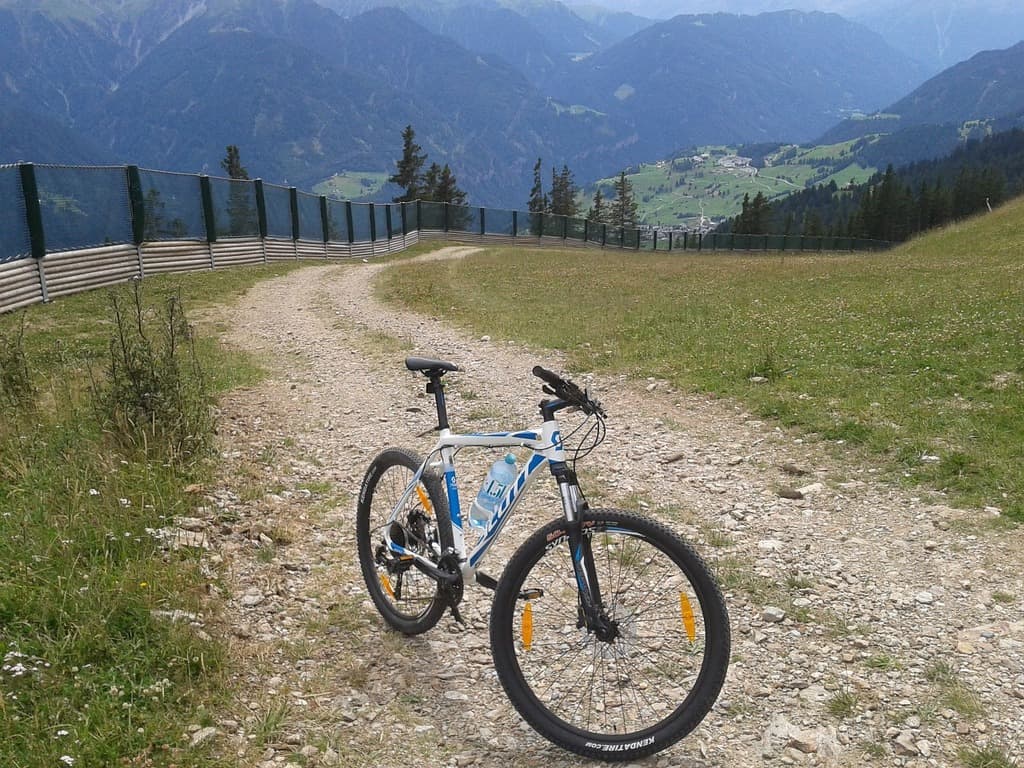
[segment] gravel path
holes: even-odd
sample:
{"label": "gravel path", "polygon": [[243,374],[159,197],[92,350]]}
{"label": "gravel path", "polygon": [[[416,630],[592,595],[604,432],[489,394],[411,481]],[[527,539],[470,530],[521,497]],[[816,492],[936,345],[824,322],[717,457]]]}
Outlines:
{"label": "gravel path", "polygon": [[[731,613],[734,657],[722,696],[702,726],[677,746],[642,763],[651,766],[960,766],[959,751],[989,746],[1024,761],[1024,550],[1021,530],[1001,523],[997,511],[960,511],[882,483],[872,467],[853,464],[834,447],[806,441],[756,418],[734,403],[673,391],[665,382],[596,376],[584,379],[610,412],[607,442],[581,464],[586,491],[601,505],[638,506],[680,530],[717,567]],[[239,698],[208,729],[193,728],[192,741],[210,740],[240,765],[443,766],[593,766],[548,744],[524,725],[503,694],[490,662],[486,629],[489,592],[470,586],[463,608],[470,626],[462,630],[447,618],[424,637],[406,638],[387,631],[368,600],[355,559],[354,510],[359,483],[370,458],[388,444],[426,449],[434,416],[421,379],[406,372],[401,361],[411,353],[448,358],[466,369],[450,378],[450,417],[457,430],[533,425],[540,390],[529,371],[535,363],[564,371],[559,354],[468,335],[432,318],[387,309],[371,298],[372,279],[387,265],[357,263],[307,268],[259,285],[230,310],[225,340],[257,356],[273,373],[258,387],[233,393],[222,403],[223,474],[194,519],[179,521],[186,544],[201,544],[224,577],[214,582],[225,607],[204,629],[228,637],[241,670]],[[534,504],[505,531],[502,548],[484,563],[495,577],[513,548],[559,508],[546,481],[531,493]],[[465,486],[472,489],[493,455],[459,464]],[[471,256],[473,248],[448,248],[424,258]],[[803,499],[782,498],[783,487],[802,489]]]}

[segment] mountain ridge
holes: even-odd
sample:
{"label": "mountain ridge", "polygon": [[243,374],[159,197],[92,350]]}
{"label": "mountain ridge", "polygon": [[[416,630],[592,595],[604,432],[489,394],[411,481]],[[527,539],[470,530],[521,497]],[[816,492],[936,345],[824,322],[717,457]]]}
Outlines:
{"label": "mountain ridge", "polygon": [[[704,34],[667,49],[655,68],[650,66],[653,43],[686,22],[646,27],[625,40],[572,61],[566,49],[595,27],[575,27],[557,48],[527,20],[517,24],[524,49],[555,60],[529,74],[506,58],[471,50],[450,37],[432,32],[400,9],[378,8],[347,18],[313,0],[163,0],[161,14],[151,17],[140,11],[154,2],[131,3],[134,15],[117,17],[111,9],[121,4],[91,0],[77,16],[24,15],[24,4],[0,0],[0,105],[19,104],[31,93],[33,107],[101,145],[105,154],[124,162],[192,172],[216,166],[227,144],[238,144],[251,174],[308,187],[343,170],[389,172],[400,153],[400,128],[411,123],[431,161],[449,162],[474,203],[512,208],[524,204],[536,158],[553,167],[570,166],[581,182],[697,142],[723,129],[731,140],[748,142],[820,124],[836,111],[868,98],[861,69],[886,82],[889,70],[913,79],[905,59],[883,48],[870,49],[868,60],[844,61],[833,52],[854,49],[820,42],[840,64],[829,64],[812,88],[805,83],[809,60],[782,55],[785,48],[812,47],[799,35],[820,36],[825,27],[857,38],[870,34],[830,16],[827,26],[816,15],[788,15],[789,28],[771,33],[772,43],[763,45],[758,33],[730,48],[721,26],[778,24],[772,18],[742,22],[706,16]],[[688,60],[701,58],[721,70],[718,81],[692,96],[677,87]],[[596,73],[609,61],[637,91],[628,105],[614,95],[621,82],[584,84],[578,78]],[[545,2],[532,12],[570,19],[561,3]],[[480,1],[493,12],[512,13],[515,4]],[[20,43],[27,29],[41,43],[28,51]]]}

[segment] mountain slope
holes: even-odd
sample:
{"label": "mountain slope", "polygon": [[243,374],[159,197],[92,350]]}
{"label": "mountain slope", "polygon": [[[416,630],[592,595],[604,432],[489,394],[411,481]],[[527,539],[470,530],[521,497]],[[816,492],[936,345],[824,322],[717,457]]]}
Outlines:
{"label": "mountain slope", "polygon": [[178,30],[159,46],[84,118],[106,137],[116,155],[159,167],[194,170],[217,163],[227,142],[240,145],[250,173],[307,186],[344,169],[388,171],[400,153],[400,129],[411,122],[431,160],[450,162],[475,203],[495,205],[525,198],[531,164],[539,154],[586,166],[573,147],[584,146],[601,156],[601,131],[608,133],[603,118],[559,111],[505,61],[468,52],[449,39],[430,34],[396,9],[380,9],[346,20],[314,3],[300,0],[286,4],[260,0],[226,12],[201,15]]}
{"label": "mountain slope", "polygon": [[846,110],[875,108],[908,91],[918,80],[919,67],[889,48],[878,36],[833,14],[782,12],[753,17],[722,14],[683,16],[649,27],[621,43],[579,63],[572,73],[557,85],[556,94],[628,121],[660,155],[689,144],[748,142],[779,139],[806,141],[836,122]]}
{"label": "mountain slope", "polygon": [[973,120],[1001,117],[1024,112],[1024,41],[1004,50],[985,51],[942,72],[884,110],[888,114],[899,115],[903,125],[958,123]]}
{"label": "mountain slope", "polygon": [[[77,4],[51,0],[41,14],[26,0],[0,2],[0,109],[29,106],[102,144],[104,157],[171,170],[216,172],[226,144],[238,144],[250,174],[307,187],[342,171],[389,172],[401,151],[400,128],[411,123],[431,161],[449,162],[473,203],[505,207],[523,206],[538,156],[548,168],[569,164],[580,183],[696,143],[804,138],[841,109],[873,107],[865,93],[866,83],[911,80],[913,68],[861,28],[822,14],[783,13],[754,18],[715,16],[683,17],[651,27],[601,52],[600,24],[586,22],[553,0],[438,4],[454,15],[479,7],[453,34],[469,37],[472,19],[488,19],[493,41],[508,27],[505,56],[471,50],[450,37],[430,32],[398,9],[380,8],[346,18],[312,0],[88,0]],[[53,142],[26,157],[41,162],[49,160]],[[7,143],[32,148],[32,135],[27,133]],[[538,62],[531,79],[523,73],[523,59]],[[573,63],[568,54],[579,47],[589,55]]]}

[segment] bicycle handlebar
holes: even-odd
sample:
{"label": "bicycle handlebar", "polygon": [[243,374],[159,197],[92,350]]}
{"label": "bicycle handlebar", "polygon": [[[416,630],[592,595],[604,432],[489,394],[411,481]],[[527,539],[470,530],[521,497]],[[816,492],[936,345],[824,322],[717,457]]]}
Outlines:
{"label": "bicycle handlebar", "polygon": [[546,383],[544,391],[579,408],[589,415],[598,415],[602,417],[606,415],[599,401],[589,396],[589,392],[581,389],[573,382],[560,376],[553,372],[538,365],[533,368],[532,373]]}

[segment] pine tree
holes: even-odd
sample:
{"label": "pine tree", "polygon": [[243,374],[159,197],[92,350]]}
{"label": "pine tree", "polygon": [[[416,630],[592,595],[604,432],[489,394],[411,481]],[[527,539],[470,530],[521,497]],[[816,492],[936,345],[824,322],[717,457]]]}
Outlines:
{"label": "pine tree", "polygon": [[422,169],[426,161],[426,156],[419,145],[415,143],[415,132],[410,124],[402,131],[403,147],[402,158],[396,162],[396,172],[387,180],[405,189],[403,193],[393,198],[394,203],[409,202],[417,199],[420,195],[424,181],[422,177]]}
{"label": "pine tree", "polygon": [[433,196],[435,201],[460,206],[465,206],[467,202],[467,196],[465,192],[458,187],[456,178],[454,174],[447,163],[446,163],[441,170]]}
{"label": "pine tree", "polygon": [[543,186],[541,176],[542,160],[539,156],[533,170],[533,181],[528,202],[528,211],[532,213],[542,213],[547,211],[548,207],[548,199],[543,190]]}
{"label": "pine tree", "polygon": [[467,204],[467,194],[458,187],[456,178],[449,165],[439,166],[435,161],[424,176],[419,198],[425,201],[447,203],[454,205],[463,206]]}
{"label": "pine tree", "polygon": [[605,202],[601,188],[599,186],[595,191],[593,198],[591,207],[588,211],[586,215],[587,220],[596,223],[605,223],[608,212],[608,207]]}
{"label": "pine tree", "polygon": [[567,165],[563,165],[561,172],[556,174],[552,168],[552,185],[549,200],[551,213],[571,217],[577,216],[579,212],[579,206],[576,198],[579,190],[575,183],[573,176]]}
{"label": "pine tree", "polygon": [[237,145],[228,145],[226,148],[226,155],[221,162],[221,166],[227,173],[230,179],[248,180],[249,176],[247,170],[241,165],[239,149]]}
{"label": "pine tree", "polygon": [[[252,236],[258,234],[258,216],[253,191],[248,184],[232,183],[228,194],[227,209],[229,223],[228,236]],[[234,181],[244,181],[249,180],[248,172],[241,163],[238,145],[227,145],[226,155],[221,162],[221,166],[227,173],[229,178]]]}
{"label": "pine tree", "polygon": [[638,206],[634,198],[631,183],[623,170],[618,180],[614,183],[615,199],[611,202],[610,223],[617,227],[629,229],[635,228],[637,223],[637,212]]}

